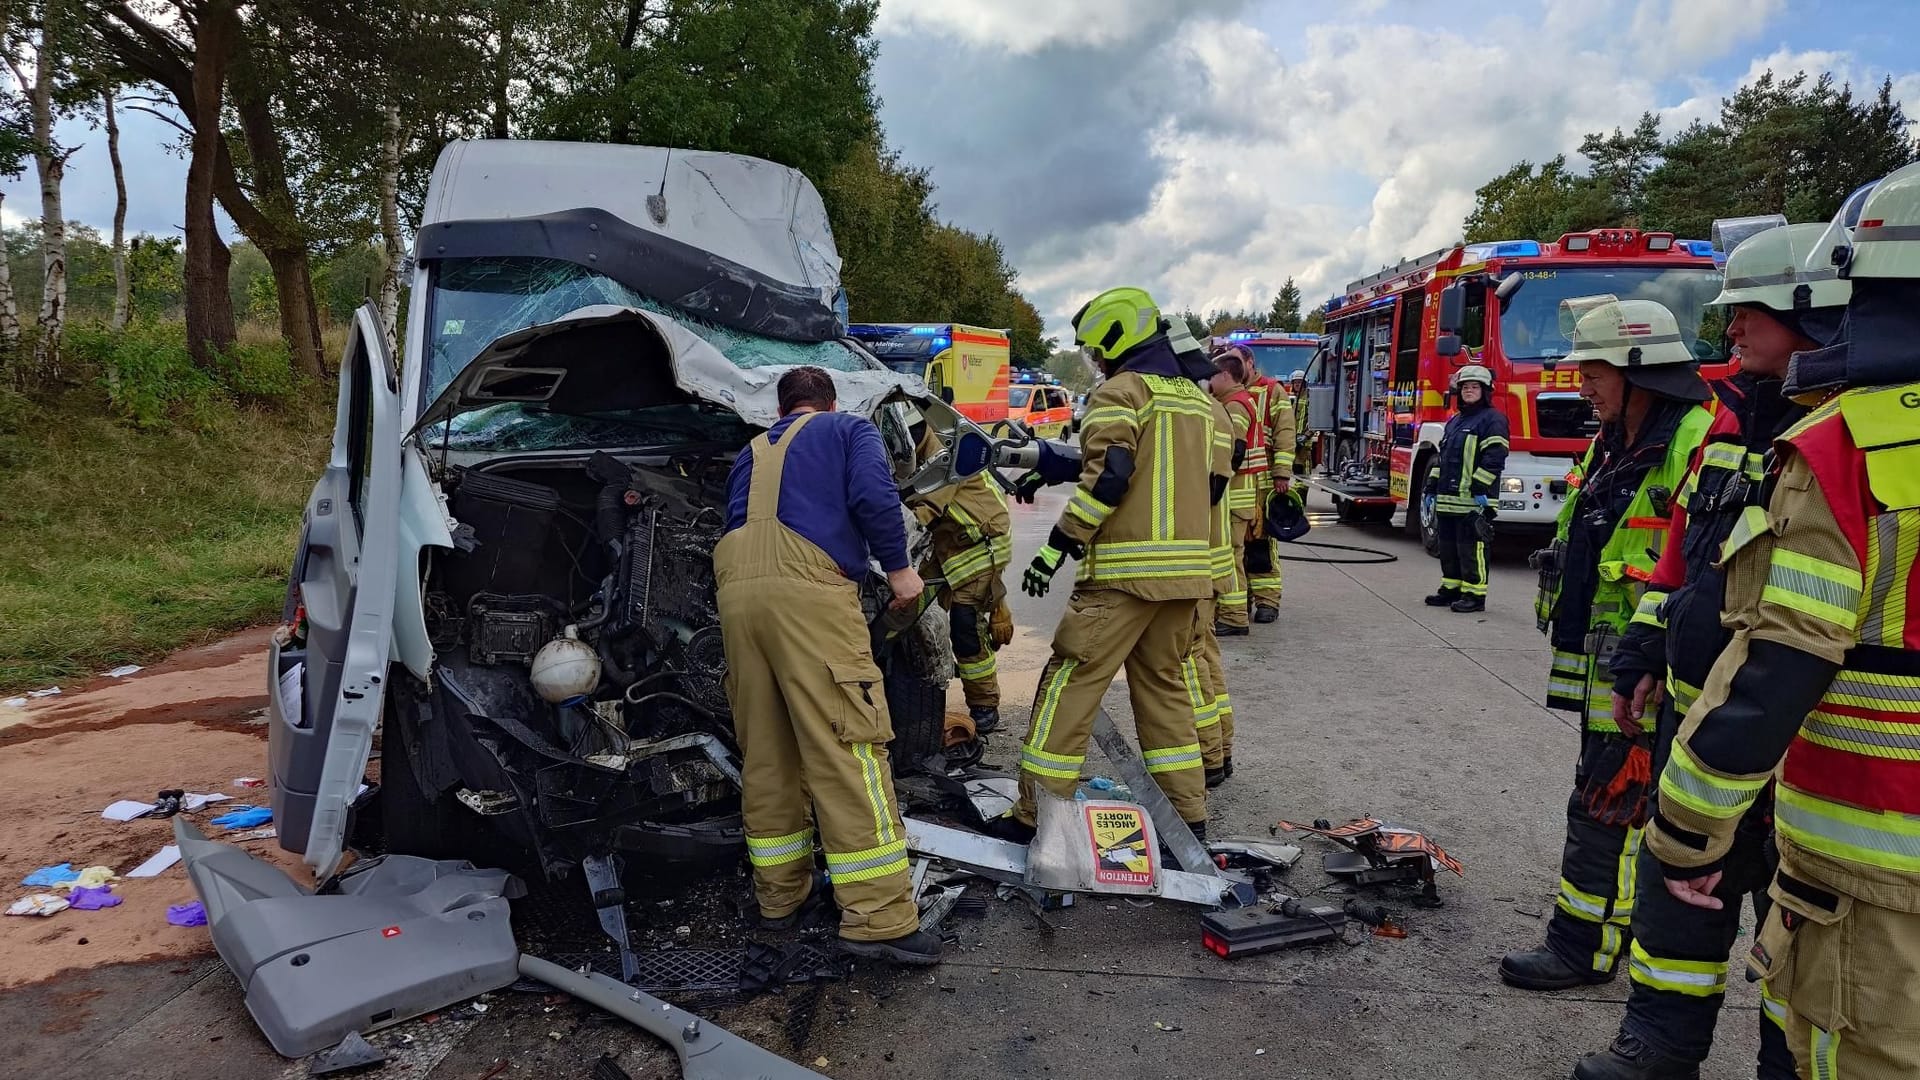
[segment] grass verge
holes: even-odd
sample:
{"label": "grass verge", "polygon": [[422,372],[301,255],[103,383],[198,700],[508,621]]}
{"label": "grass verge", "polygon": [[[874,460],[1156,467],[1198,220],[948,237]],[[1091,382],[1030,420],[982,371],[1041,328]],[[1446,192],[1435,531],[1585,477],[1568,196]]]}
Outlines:
{"label": "grass verge", "polygon": [[314,388],[283,408],[226,407],[196,425],[133,426],[106,415],[97,392],[81,390],[32,402],[0,392],[0,691],[15,692],[82,678],[120,664],[145,662],[279,616],[302,508],[325,459],[334,404],[323,390]]}

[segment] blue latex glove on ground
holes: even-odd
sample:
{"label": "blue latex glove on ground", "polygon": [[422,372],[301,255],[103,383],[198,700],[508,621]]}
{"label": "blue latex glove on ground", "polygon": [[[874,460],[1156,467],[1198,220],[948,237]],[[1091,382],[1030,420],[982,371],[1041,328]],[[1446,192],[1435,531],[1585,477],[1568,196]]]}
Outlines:
{"label": "blue latex glove on ground", "polygon": [[1484,495],[1475,495],[1474,502],[1477,508],[1484,510],[1488,508],[1490,500],[1488,496]]}
{"label": "blue latex glove on ground", "polygon": [[40,868],[27,875],[21,882],[22,886],[43,888],[56,886],[80,878],[80,871],[74,870],[69,863],[63,863]]}
{"label": "blue latex glove on ground", "polygon": [[210,824],[219,825],[230,830],[257,827],[269,823],[272,819],[272,812],[270,808],[240,807],[212,819]]}

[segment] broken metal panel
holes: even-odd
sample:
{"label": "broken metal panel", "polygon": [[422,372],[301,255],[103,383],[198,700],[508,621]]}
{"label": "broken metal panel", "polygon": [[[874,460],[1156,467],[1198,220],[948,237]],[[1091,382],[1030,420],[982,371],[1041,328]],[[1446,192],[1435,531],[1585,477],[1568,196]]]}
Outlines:
{"label": "broken metal panel", "polygon": [[819,1074],[792,1063],[692,1014],[598,973],[575,972],[536,957],[522,956],[519,961],[519,972],[628,1021],[667,1043],[678,1054],[684,1080],[736,1080],[749,1076],[761,1080],[826,1080]]}
{"label": "broken metal panel", "polygon": [[1180,867],[1188,872],[1217,876],[1219,871],[1206,849],[1195,836],[1160,789],[1130,741],[1121,734],[1105,710],[1096,712],[1093,727],[1093,738],[1130,788],[1135,800],[1147,809],[1164,843]]}

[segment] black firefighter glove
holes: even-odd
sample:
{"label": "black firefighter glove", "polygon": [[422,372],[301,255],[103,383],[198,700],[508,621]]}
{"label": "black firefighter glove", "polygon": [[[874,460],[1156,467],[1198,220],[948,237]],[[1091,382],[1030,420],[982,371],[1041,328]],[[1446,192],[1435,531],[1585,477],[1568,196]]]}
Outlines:
{"label": "black firefighter glove", "polygon": [[1632,699],[1642,678],[1651,675],[1657,680],[1665,676],[1666,645],[1663,631],[1642,623],[1634,623],[1629,626],[1605,661],[1613,680],[1613,692]]}
{"label": "black firefighter glove", "polygon": [[1050,533],[1047,543],[1038,552],[1023,575],[1022,588],[1029,596],[1044,597],[1050,589],[1051,580],[1068,555],[1078,559],[1084,555],[1085,547],[1065,534],[1056,526]]}

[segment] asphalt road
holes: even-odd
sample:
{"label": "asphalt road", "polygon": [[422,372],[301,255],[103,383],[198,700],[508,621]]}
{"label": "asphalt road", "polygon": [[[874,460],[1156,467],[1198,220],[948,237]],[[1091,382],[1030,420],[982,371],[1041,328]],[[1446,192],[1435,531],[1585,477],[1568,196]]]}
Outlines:
{"label": "asphalt road", "polygon": [[[1442,878],[1443,910],[1415,910],[1401,894],[1381,897],[1411,930],[1406,940],[1370,938],[1225,962],[1200,949],[1197,912],[1181,905],[1086,901],[1041,925],[1023,906],[995,902],[984,919],[950,921],[960,940],[942,966],[929,970],[861,969],[852,980],[707,1011],[709,1018],[835,1078],[1313,1077],[1556,1078],[1613,1035],[1626,983],[1543,996],[1502,987],[1494,967],[1504,950],[1538,941],[1552,902],[1576,733],[1565,718],[1540,706],[1548,653],[1533,626],[1524,539],[1496,549],[1488,613],[1460,616],[1419,603],[1437,583],[1437,565],[1398,532],[1331,525],[1322,512],[1310,539],[1367,545],[1400,555],[1400,562],[1362,567],[1288,562],[1282,622],[1223,643],[1238,720],[1235,776],[1212,800],[1213,833],[1266,835],[1272,821],[1374,815],[1423,828],[1465,864],[1465,878]],[[276,1058],[247,1017],[238,985],[216,960],[205,956],[71,971],[45,983],[0,993],[0,1055],[6,1075],[137,1075],[165,1080],[307,1075],[307,1065]],[[635,1077],[676,1077],[671,1058],[646,1036],[561,997],[505,992],[374,1036],[396,1059],[376,1076],[413,1078],[584,1077],[604,1053]],[[1035,602],[1017,593],[1017,576],[1065,501],[1056,491],[1037,508],[1016,508],[1015,610],[1022,632],[1001,655],[1006,721],[988,760],[1008,765],[1026,726],[1033,688],[1070,585],[1064,570],[1051,597]],[[1738,982],[1706,1078],[1751,1076],[1757,997]],[[1331,883],[1317,868],[1323,848],[1311,840],[1287,887],[1304,894]],[[1124,729],[1131,721],[1123,683],[1105,701]],[[195,737],[192,710],[178,712],[180,738]],[[1109,771],[1095,748],[1089,772]]]}

